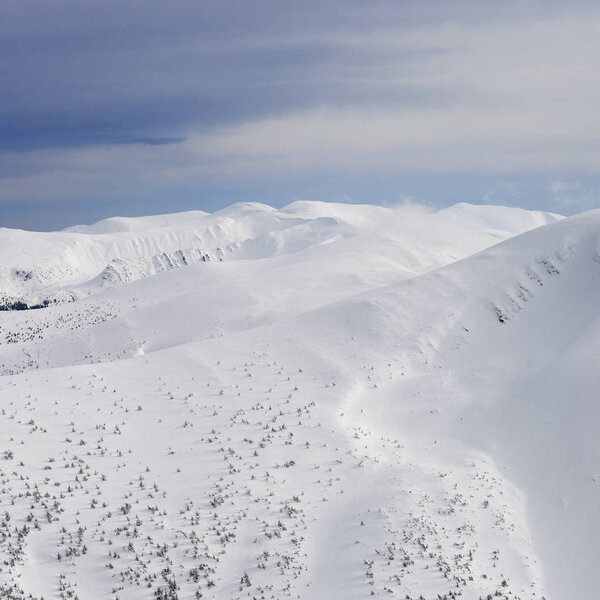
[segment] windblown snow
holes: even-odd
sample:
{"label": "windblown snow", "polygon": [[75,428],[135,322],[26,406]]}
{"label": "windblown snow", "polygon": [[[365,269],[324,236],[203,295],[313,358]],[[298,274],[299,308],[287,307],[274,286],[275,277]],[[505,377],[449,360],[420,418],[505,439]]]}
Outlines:
{"label": "windblown snow", "polygon": [[256,203],[237,204],[216,213],[193,212],[138,218],[116,218],[52,233],[0,229],[0,575],[1,599],[260,599],[347,600],[372,597],[424,600],[557,600],[598,598],[595,569],[600,556],[600,313],[600,210],[568,218],[513,208],[460,204],[435,213],[414,205],[391,208],[298,201],[280,210]]}

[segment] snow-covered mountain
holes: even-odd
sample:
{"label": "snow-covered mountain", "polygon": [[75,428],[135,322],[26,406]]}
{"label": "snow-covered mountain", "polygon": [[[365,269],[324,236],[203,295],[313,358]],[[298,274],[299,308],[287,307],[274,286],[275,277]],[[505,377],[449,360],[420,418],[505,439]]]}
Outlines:
{"label": "snow-covered mountain", "polygon": [[594,567],[600,555],[600,487],[599,394],[600,210],[569,218],[505,207],[458,205],[435,213],[413,205],[396,208],[299,202],[280,210],[258,204],[239,204],[214,214],[198,212],[130,219],[118,218],[53,233],[0,230],[1,266],[0,292],[6,309],[48,304],[44,309],[0,311],[0,596],[8,598],[258,598],[347,599],[375,596],[408,599],[560,599],[596,597]]}
{"label": "snow-covered mountain", "polygon": [[[198,211],[138,218],[112,218],[87,226],[75,226],[61,232],[43,233],[3,229],[0,238],[0,306],[11,308],[72,301],[103,289],[199,262],[270,258],[341,240],[358,238],[367,246],[369,236],[377,252],[398,263],[399,268],[414,274],[449,262],[511,235],[557,219],[556,215],[493,207],[458,205],[440,213],[416,217],[417,209],[388,209],[370,206],[355,206],[351,211],[344,205],[297,202],[279,211],[258,203],[237,204],[213,214]],[[464,236],[457,236],[457,228],[461,228]]]}

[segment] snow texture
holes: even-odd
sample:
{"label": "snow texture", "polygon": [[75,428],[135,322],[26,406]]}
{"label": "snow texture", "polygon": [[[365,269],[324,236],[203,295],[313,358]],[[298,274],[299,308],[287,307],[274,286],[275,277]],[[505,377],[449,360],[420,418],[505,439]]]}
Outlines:
{"label": "snow texture", "polygon": [[437,212],[410,205],[393,208],[298,201],[280,210],[256,203],[237,204],[214,214],[194,212],[138,218],[115,218],[50,234],[0,229],[0,579],[0,597],[10,599],[331,599],[386,598],[438,600],[597,598],[595,567],[600,557],[600,407],[600,210],[569,218],[507,207],[459,205]]}

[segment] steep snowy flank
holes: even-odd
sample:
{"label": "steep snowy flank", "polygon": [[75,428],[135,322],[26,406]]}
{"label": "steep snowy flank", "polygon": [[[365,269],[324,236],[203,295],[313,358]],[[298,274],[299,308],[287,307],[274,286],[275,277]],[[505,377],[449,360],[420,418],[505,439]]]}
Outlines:
{"label": "steep snowy flank", "polygon": [[[391,436],[408,436],[454,447],[457,440],[488,452],[507,476],[520,487],[527,501],[525,513],[533,533],[534,544],[544,566],[546,582],[553,598],[594,597],[596,584],[591,574],[600,552],[600,521],[596,507],[600,506],[600,444],[596,432],[600,417],[600,377],[595,367],[600,338],[600,211],[594,211],[524,234],[467,259],[421,277],[356,296],[300,318],[291,328],[303,331],[311,328],[313,338],[328,346],[347,335],[361,348],[360,359],[401,364],[403,378],[400,384],[375,378],[377,401],[361,403],[361,421]],[[353,354],[337,348],[336,359],[351,361]],[[565,560],[566,549],[574,555]]]}

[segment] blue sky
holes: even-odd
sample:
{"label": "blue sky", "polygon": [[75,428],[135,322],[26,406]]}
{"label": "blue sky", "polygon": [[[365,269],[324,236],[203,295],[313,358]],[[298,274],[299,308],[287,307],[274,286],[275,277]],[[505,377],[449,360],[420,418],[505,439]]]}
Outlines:
{"label": "blue sky", "polygon": [[572,214],[600,206],[600,9],[593,3],[510,2],[294,1],[145,2],[104,0],[100,2],[7,0],[3,2],[0,28],[0,226],[51,229],[114,215],[137,215],[191,209],[214,210],[237,201],[252,200],[280,206],[299,199],[392,204],[409,200],[440,207],[459,201],[513,205]]}

